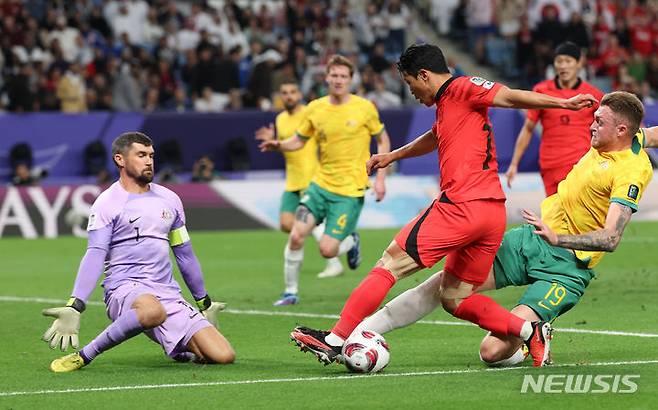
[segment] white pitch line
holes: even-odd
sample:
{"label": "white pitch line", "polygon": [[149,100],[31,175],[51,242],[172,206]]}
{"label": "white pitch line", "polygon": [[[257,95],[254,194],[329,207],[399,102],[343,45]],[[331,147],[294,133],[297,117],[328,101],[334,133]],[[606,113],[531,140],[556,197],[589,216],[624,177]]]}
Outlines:
{"label": "white pitch line", "polygon": [[[294,317],[330,319],[338,319],[339,315],[299,312],[256,310],[227,309],[223,313],[242,315],[269,316]],[[571,328],[555,328],[554,330],[560,333],[570,333],[633,337],[650,338],[658,338],[658,334],[654,333],[633,332],[609,330],[594,330]],[[67,303],[61,299],[30,297],[0,296],[0,302],[42,303],[59,304]],[[476,327],[472,323],[466,322],[427,320],[422,320],[417,322],[417,324],[451,326],[459,326]],[[89,301],[86,305],[93,306],[104,306],[103,302],[95,301]]]}
{"label": "white pitch line", "polygon": [[[306,382],[321,381],[338,381],[348,379],[413,377],[481,373],[522,370],[532,371],[532,368],[524,367],[510,367],[506,368],[448,370],[396,373],[381,373],[369,375],[344,375],[319,377],[263,379],[207,382],[191,383],[152,384],[144,385],[97,387],[79,388],[75,389],[20,391],[0,392],[0,397],[41,395],[75,393],[92,392],[103,392],[137,390],[146,390],[170,388],[223,386],[238,385],[261,384]],[[613,366],[658,364],[658,360],[638,360],[634,361],[600,362],[585,364],[573,363],[549,366],[551,369],[558,368],[588,367],[597,366]]]}

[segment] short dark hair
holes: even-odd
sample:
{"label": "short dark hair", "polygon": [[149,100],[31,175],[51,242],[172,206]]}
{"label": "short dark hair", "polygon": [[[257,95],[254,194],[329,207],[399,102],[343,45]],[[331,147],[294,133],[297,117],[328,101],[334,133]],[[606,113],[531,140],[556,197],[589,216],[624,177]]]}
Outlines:
{"label": "short dark hair", "polygon": [[[145,146],[152,146],[153,142],[150,137],[143,133],[135,131],[131,132],[127,132],[122,134],[113,141],[112,146],[112,155],[121,154],[125,154],[130,148],[133,143],[137,143],[141,144]],[[115,160],[115,165],[119,166],[117,165]]]}
{"label": "short dark hair", "polygon": [[450,73],[444,56],[441,50],[438,46],[427,44],[418,45],[414,44],[406,49],[401,55],[396,65],[398,70],[402,74],[407,74],[416,77],[421,69],[425,69],[434,73],[441,74],[445,74]]}
{"label": "short dark hair", "polygon": [[617,116],[626,121],[631,136],[635,135],[639,130],[644,114],[644,108],[638,97],[631,93],[623,91],[616,91],[604,95],[600,103],[601,106],[608,106],[613,112]]}

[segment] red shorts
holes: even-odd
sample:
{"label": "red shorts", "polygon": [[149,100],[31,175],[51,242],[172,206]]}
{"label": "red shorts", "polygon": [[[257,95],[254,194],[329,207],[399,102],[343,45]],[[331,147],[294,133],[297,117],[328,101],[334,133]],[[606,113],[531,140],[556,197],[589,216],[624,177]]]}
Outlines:
{"label": "red shorts", "polygon": [[545,189],[546,197],[550,196],[556,193],[558,184],[565,179],[567,175],[573,167],[573,164],[568,166],[545,169],[540,169],[540,174],[542,178]]}
{"label": "red shorts", "polygon": [[395,237],[396,243],[421,266],[429,268],[447,255],[445,270],[467,283],[478,285],[484,283],[490,271],[496,253],[502,241],[506,225],[506,212],[504,200],[476,200],[456,204],[441,201],[437,199],[425,210],[403,228]]}

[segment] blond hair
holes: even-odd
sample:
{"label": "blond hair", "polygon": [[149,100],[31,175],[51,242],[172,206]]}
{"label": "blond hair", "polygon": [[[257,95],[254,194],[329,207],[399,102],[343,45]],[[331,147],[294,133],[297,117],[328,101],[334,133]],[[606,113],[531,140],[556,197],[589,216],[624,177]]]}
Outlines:
{"label": "blond hair", "polygon": [[644,116],[644,107],[636,95],[623,91],[615,91],[605,95],[600,102],[601,106],[608,106],[619,119],[623,119],[628,127],[631,136],[637,133]]}
{"label": "blond hair", "polygon": [[341,55],[336,54],[331,56],[327,63],[326,68],[326,73],[328,74],[332,66],[344,66],[348,68],[351,76],[353,76],[355,69],[354,64],[347,58]]}

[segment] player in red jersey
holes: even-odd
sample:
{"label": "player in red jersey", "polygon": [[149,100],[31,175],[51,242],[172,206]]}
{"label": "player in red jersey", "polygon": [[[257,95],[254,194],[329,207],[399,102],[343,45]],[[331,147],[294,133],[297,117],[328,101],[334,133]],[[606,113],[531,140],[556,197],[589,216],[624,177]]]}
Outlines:
{"label": "player in red jersey", "polygon": [[490,298],[474,292],[485,281],[504,232],[506,223],[505,198],[498,176],[492,129],[487,113],[490,106],[513,108],[563,108],[575,110],[594,105],[597,101],[590,95],[578,95],[566,100],[528,91],[514,90],[478,77],[453,77],[450,73],[441,50],[434,45],[411,45],[401,56],[397,66],[413,95],[426,106],[436,105],[436,121],[431,129],[412,142],[390,153],[373,155],[366,165],[368,172],[385,167],[397,160],[422,155],[438,149],[441,174],[440,193],[430,206],[400,231],[371,271],[349,297],[336,324],[330,332],[299,326],[292,331],[291,337],[302,350],[310,351],[324,364],[338,360],[343,342],[364,318],[376,310],[396,281],[424,268],[430,268],[443,257],[447,258],[440,286],[440,297],[443,308],[456,317],[470,321],[489,331],[519,337],[526,341],[537,367],[547,363],[551,328],[548,323],[539,321],[531,323],[509,312]]}
{"label": "player in red jersey", "polygon": [[[539,166],[547,197],[557,192],[557,184],[562,181],[577,162],[590,149],[590,126],[594,118],[595,106],[575,112],[564,109],[532,109],[527,111],[527,118],[518,136],[510,165],[506,173],[507,183],[509,188],[518,171],[518,165],[530,141],[537,122],[541,122],[543,128],[540,145]],[[570,98],[578,94],[592,94],[598,101],[603,97],[603,93],[595,87],[579,78],[578,73],[582,66],[580,50],[576,44],[567,41],[555,49],[554,66],[557,75],[554,79],[539,82],[532,91],[561,98]]]}

